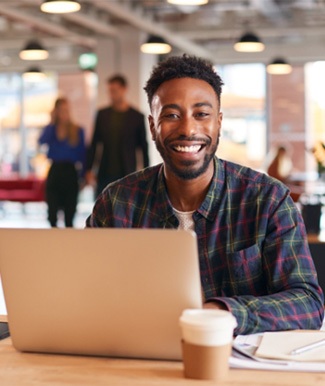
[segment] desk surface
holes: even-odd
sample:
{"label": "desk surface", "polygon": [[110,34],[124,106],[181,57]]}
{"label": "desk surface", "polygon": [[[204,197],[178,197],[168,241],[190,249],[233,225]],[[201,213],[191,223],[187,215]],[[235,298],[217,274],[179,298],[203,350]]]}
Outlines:
{"label": "desk surface", "polygon": [[[178,362],[118,359],[108,358],[24,353],[16,351],[12,345],[10,338],[0,341],[0,372],[1,386],[11,386],[15,385],[24,386],[55,386],[69,386],[73,385],[82,386],[105,386],[109,385],[120,386],[165,386],[214,385],[213,381],[196,381],[188,380],[183,377],[183,370],[182,363]],[[228,378],[223,382],[218,382],[218,386],[295,386],[325,385],[325,373],[302,373],[259,371],[231,369]],[[6,317],[0,316],[0,320],[6,320]]]}

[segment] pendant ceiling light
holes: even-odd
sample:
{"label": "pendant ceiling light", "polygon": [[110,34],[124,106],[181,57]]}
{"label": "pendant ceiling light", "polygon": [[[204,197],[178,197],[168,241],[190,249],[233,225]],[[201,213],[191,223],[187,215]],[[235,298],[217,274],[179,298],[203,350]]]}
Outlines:
{"label": "pendant ceiling light", "polygon": [[41,5],[41,11],[48,13],[69,13],[76,12],[80,10],[81,6],[78,1],[72,0],[44,0],[42,4]]}
{"label": "pendant ceiling light", "polygon": [[271,63],[267,65],[267,71],[269,74],[276,75],[283,75],[291,73],[293,67],[282,58],[275,58]]}
{"label": "pendant ceiling light", "polygon": [[150,35],[148,39],[145,43],[141,45],[141,51],[145,53],[154,54],[166,54],[170,52],[172,48],[164,39],[158,36],[152,35]]}
{"label": "pendant ceiling light", "polygon": [[44,60],[48,58],[49,54],[47,50],[36,40],[30,40],[26,45],[20,52],[19,55],[22,60]]}
{"label": "pendant ceiling light", "polygon": [[38,82],[42,81],[46,77],[45,73],[42,72],[40,68],[36,67],[30,67],[30,68],[26,70],[23,74],[23,78],[25,81],[32,82]]}
{"label": "pendant ceiling light", "polygon": [[234,49],[239,52],[259,52],[263,51],[265,47],[258,37],[258,36],[252,33],[247,33],[243,35],[242,35],[240,39],[234,44]]}
{"label": "pendant ceiling light", "polygon": [[188,6],[202,5],[207,4],[209,0],[167,0],[167,2],[171,4],[182,5],[190,5]]}

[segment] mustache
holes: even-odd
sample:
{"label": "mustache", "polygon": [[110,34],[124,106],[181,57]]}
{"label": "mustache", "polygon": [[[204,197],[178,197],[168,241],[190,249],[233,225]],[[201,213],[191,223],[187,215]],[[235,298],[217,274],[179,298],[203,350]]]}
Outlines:
{"label": "mustache", "polygon": [[207,146],[211,144],[211,142],[212,142],[210,138],[197,136],[190,136],[180,135],[180,136],[173,138],[166,138],[164,142],[165,147],[166,146],[169,145],[175,141],[181,142],[179,141],[193,142],[197,142],[206,144]]}

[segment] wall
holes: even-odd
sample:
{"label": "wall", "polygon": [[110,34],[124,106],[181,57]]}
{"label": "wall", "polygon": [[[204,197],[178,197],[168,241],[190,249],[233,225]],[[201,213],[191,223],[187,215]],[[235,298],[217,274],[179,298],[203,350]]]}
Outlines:
{"label": "wall", "polygon": [[287,75],[268,75],[268,108],[267,112],[268,118],[268,134],[269,148],[271,149],[283,144],[289,152],[293,163],[294,171],[301,172],[305,171],[306,165],[306,155],[305,144],[306,138],[305,115],[305,105],[304,66],[293,67],[293,71]]}

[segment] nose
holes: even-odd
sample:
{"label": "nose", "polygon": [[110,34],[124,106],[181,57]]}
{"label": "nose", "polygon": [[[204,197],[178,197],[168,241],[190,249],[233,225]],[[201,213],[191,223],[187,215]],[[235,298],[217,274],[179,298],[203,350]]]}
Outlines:
{"label": "nose", "polygon": [[184,116],[180,121],[178,127],[178,134],[186,137],[190,137],[196,135],[198,132],[199,131],[198,124],[193,117],[188,117]]}

